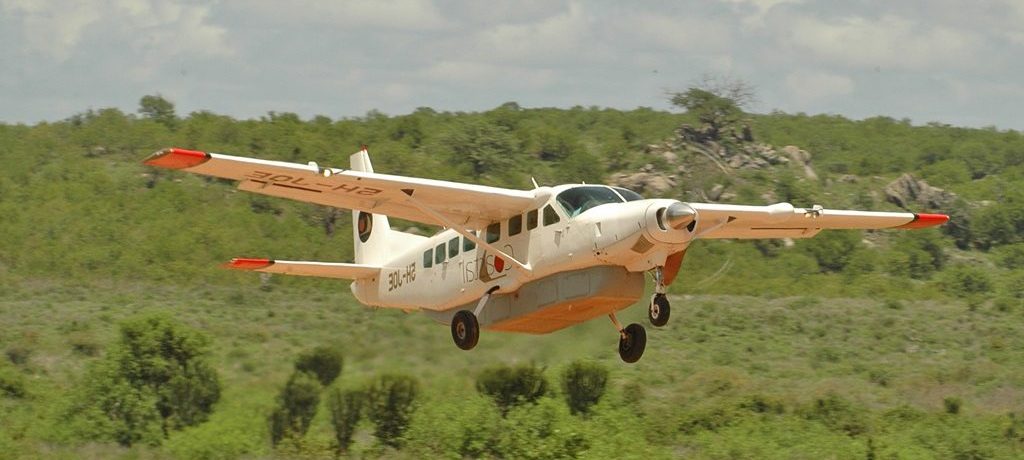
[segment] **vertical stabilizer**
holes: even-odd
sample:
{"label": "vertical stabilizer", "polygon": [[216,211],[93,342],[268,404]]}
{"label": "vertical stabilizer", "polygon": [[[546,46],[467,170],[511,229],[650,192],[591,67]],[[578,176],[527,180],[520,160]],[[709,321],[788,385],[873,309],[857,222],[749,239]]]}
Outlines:
{"label": "vertical stabilizer", "polygon": [[[388,237],[391,232],[388,216],[353,210],[353,224],[354,256],[356,264],[363,264],[379,266],[383,266],[389,256]],[[362,150],[350,156],[350,166],[353,171],[373,172],[372,164],[365,146]]]}

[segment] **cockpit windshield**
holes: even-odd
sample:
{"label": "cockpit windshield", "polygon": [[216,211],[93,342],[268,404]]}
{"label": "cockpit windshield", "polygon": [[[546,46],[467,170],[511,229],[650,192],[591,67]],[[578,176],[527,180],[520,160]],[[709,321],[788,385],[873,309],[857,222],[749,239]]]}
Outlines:
{"label": "cockpit windshield", "polygon": [[637,193],[631,190],[625,188],[619,187],[611,187],[615,190],[627,201],[637,201],[642,200],[645,198]]}
{"label": "cockpit windshield", "polygon": [[610,188],[602,186],[581,186],[565,190],[556,197],[556,201],[562,206],[566,213],[571,218],[589,209],[603,204],[614,203],[624,203],[623,198]]}

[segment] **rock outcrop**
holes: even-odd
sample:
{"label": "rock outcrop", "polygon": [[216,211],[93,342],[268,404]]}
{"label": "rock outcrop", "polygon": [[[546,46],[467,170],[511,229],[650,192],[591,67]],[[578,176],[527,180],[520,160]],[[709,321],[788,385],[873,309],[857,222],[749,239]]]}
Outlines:
{"label": "rock outcrop", "polygon": [[923,180],[915,179],[911,174],[904,174],[886,186],[884,192],[888,201],[908,210],[922,207],[928,209],[949,209],[958,198],[955,194],[930,185]]}

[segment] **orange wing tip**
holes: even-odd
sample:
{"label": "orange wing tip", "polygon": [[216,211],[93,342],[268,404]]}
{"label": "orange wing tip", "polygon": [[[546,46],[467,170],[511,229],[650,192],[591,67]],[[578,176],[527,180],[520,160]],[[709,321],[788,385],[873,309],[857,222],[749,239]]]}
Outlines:
{"label": "orange wing tip", "polygon": [[233,258],[231,261],[223,265],[224,268],[244,270],[257,270],[269,267],[274,264],[274,260],[266,259],[242,258]]}
{"label": "orange wing tip", "polygon": [[906,224],[897,227],[895,228],[908,229],[917,229],[941,225],[949,221],[949,216],[942,214],[918,214],[914,213],[914,220]]}
{"label": "orange wing tip", "polygon": [[212,157],[206,152],[176,148],[167,148],[153,154],[144,161],[144,164],[151,166],[169,169],[185,169],[197,166],[207,161]]}

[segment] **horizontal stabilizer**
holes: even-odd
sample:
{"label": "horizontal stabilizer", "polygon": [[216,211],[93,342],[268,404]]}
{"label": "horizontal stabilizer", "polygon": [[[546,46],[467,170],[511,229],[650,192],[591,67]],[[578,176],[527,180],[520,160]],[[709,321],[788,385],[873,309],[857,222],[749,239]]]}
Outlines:
{"label": "horizontal stabilizer", "polygon": [[352,280],[375,277],[380,273],[381,267],[358,264],[300,261],[278,261],[269,259],[235,258],[223,266],[226,268],[270,273],[305,276],[345,279],[352,279]]}

